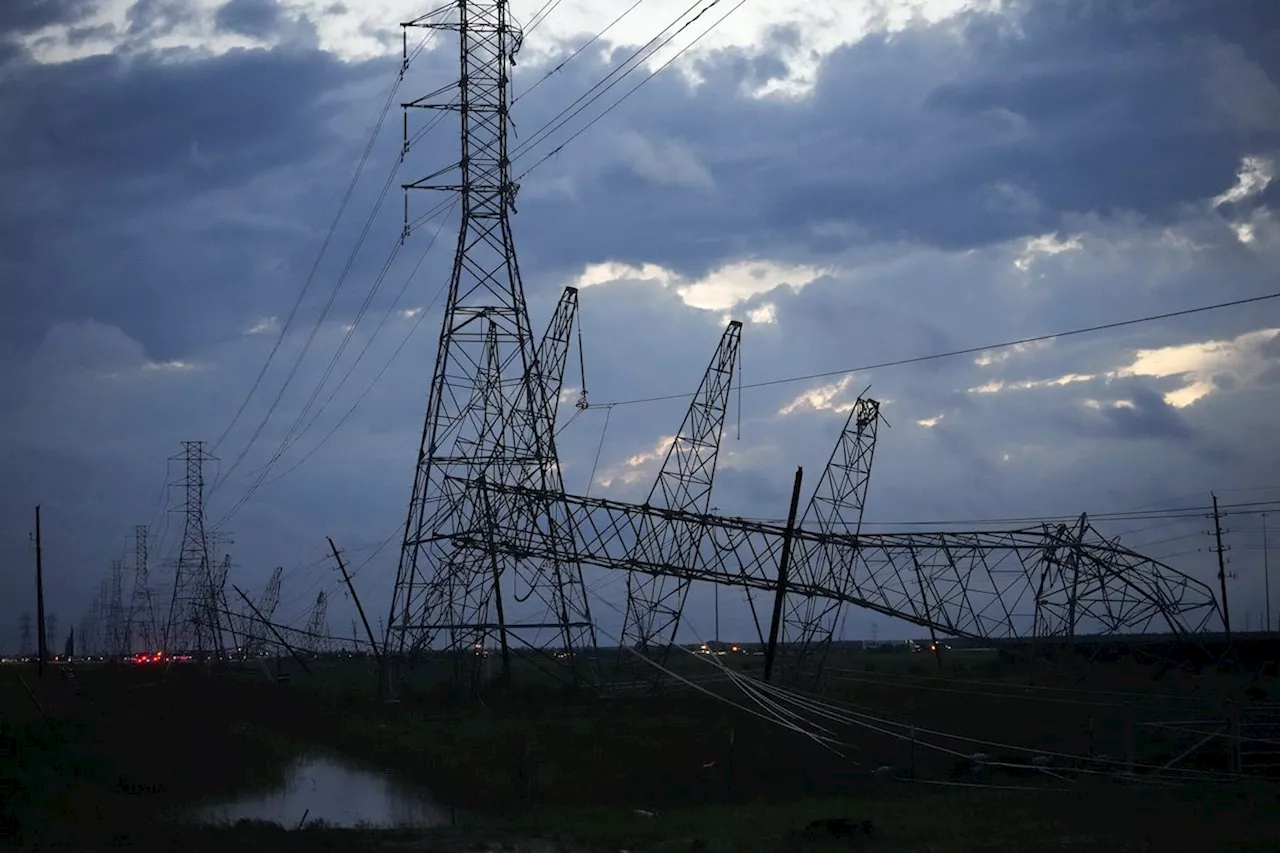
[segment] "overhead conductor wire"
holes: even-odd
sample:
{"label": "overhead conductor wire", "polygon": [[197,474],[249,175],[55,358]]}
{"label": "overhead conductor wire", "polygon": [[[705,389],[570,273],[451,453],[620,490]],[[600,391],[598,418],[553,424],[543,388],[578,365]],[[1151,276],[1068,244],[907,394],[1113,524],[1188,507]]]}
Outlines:
{"label": "overhead conductor wire", "polygon": [[[258,471],[258,476],[254,483],[250,487],[248,491],[233,507],[215,526],[222,525],[239,510],[253,493],[265,483],[265,478],[266,474],[269,470],[278,460],[283,451],[277,451],[263,468]],[[280,399],[283,395],[284,387],[282,387],[273,404],[269,409],[267,414],[259,425],[259,429],[255,431],[254,435],[250,440],[249,444],[241,453],[233,463],[231,467],[225,472],[220,480],[216,482],[214,488],[217,488],[230,474],[239,464],[243,459],[252,445],[260,435],[262,430],[274,409],[278,404]],[[650,79],[663,69],[670,65],[672,61],[673,61],[690,48],[695,43],[704,36],[712,29],[719,25],[725,18],[743,4],[746,0],[742,0],[739,4],[731,9],[729,13],[721,17],[718,21],[713,24],[711,28],[704,32],[696,39],[691,44],[687,45],[678,53],[665,63],[660,68],[649,74],[641,84],[641,85],[649,79]],[[673,37],[684,30],[710,8],[718,4],[721,0],[712,0],[708,5],[701,10],[695,18],[687,22],[670,37],[669,37],[660,45],[657,47],[660,48],[669,42]],[[444,200],[424,216],[415,221],[415,225],[420,223],[426,219],[433,218],[436,213],[457,201],[456,198],[452,198]],[[303,351],[295,362],[294,368],[286,379],[285,385],[287,386],[292,379],[296,372],[297,367],[306,351],[307,347],[304,347]],[[296,425],[299,420],[295,420],[295,426],[291,429],[284,442],[287,445],[291,445],[292,443],[296,443],[296,438],[294,434],[296,430]],[[318,388],[313,394],[302,414],[298,417],[300,419],[305,417],[319,392]],[[363,243],[363,239],[372,223],[373,214],[372,213],[366,224],[365,232],[361,235],[361,239],[357,246],[356,250],[358,251],[359,245]],[[564,145],[581,135],[581,133],[585,131],[585,127],[576,133],[567,141],[560,146],[557,150],[563,149]],[[319,327],[319,323],[323,320],[324,315],[327,314],[327,309],[313,329],[311,337],[309,338],[308,343],[312,340]],[[339,353],[345,348],[346,343],[354,329],[353,327],[348,329],[348,333],[346,338],[344,338],[343,344],[340,346]],[[382,200],[389,185],[392,176],[389,176],[388,180],[388,187],[384,186],[383,196],[379,198],[378,204],[375,208],[374,213],[375,215]],[[571,114],[565,121],[570,119],[593,101],[596,99],[592,98],[588,103]],[[621,103],[630,93],[629,93],[617,102],[616,102],[607,109],[606,112],[610,111]],[[332,361],[328,370],[326,370],[325,376],[327,377],[332,370],[337,357],[336,355],[334,361]],[[615,19],[605,30],[606,31],[620,20],[620,19],[626,15],[624,14]],[[625,67],[626,63],[622,64],[624,65],[614,69],[615,70],[606,76],[605,80],[608,80],[610,76],[617,72],[620,68]],[[620,80],[636,69],[630,68],[623,73],[621,77],[617,78]],[[335,291],[331,296],[327,307],[331,306],[333,297],[336,296],[336,286]],[[550,121],[537,133],[541,134],[551,123]],[[533,167],[532,167],[523,174],[527,175],[532,169],[538,167],[536,162]],[[684,15],[681,15],[670,25],[665,29],[668,29]],[[354,257],[348,261],[348,271],[354,260]],[[389,265],[391,258],[389,258],[388,263],[384,265],[384,276],[385,274],[385,270]],[[380,275],[379,280],[375,282],[375,289],[380,282],[382,277]],[[564,124],[562,121],[556,128],[552,128],[553,131]],[[314,417],[311,422],[307,424],[308,428],[315,421]],[[299,466],[295,465],[289,471],[295,470]],[[413,55],[416,56],[420,49],[414,51]],[[385,367],[384,370],[379,372],[380,377],[384,371],[385,373]],[[597,87],[593,87],[589,92],[596,88],[601,84],[597,84]],[[393,249],[392,257],[394,257],[395,250]],[[696,2],[690,9],[697,5]],[[341,278],[338,285],[339,287],[341,284]],[[382,117],[385,118],[385,111]],[[596,34],[598,39],[600,34]],[[652,55],[653,51],[648,55]],[[635,91],[634,87],[631,91]],[[390,94],[394,95],[394,91]],[[579,101],[583,100],[579,97]],[[345,278],[345,270],[344,274],[343,278]],[[390,97],[387,101],[390,102]],[[325,441],[328,438],[327,435]],[[280,479],[278,477],[274,479]],[[554,123],[555,119],[552,120]],[[326,401],[327,406],[328,401]]]}

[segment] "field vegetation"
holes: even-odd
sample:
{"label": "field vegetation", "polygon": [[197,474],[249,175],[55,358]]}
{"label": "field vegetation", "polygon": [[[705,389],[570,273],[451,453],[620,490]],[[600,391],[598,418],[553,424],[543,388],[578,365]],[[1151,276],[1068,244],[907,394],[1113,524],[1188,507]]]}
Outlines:
{"label": "field vegetation", "polygon": [[[954,651],[939,663],[929,654],[844,651],[827,666],[821,706],[805,704],[800,733],[765,718],[779,708],[725,680],[708,661],[677,653],[675,671],[700,686],[656,695],[566,689],[536,677],[537,670],[518,659],[515,687],[472,695],[452,692],[442,673],[416,671],[396,703],[375,702],[373,668],[365,658],[314,660],[310,677],[286,661],[287,684],[255,665],[207,671],[202,666],[79,666],[73,683],[17,666],[0,667],[0,834],[22,848],[180,845],[184,849],[450,849],[499,838],[558,849],[792,850],[813,844],[797,835],[810,820],[831,816],[874,821],[875,836],[855,843],[882,850],[1274,850],[1280,827],[1279,789],[1220,738],[1187,752],[1203,736],[1193,722],[1280,713],[1274,676],[1158,668],[1126,658],[1110,663],[1075,661],[1029,664],[989,651]],[[295,832],[253,823],[229,828],[194,827],[182,819],[193,805],[280,783],[293,760],[316,749],[330,750],[425,787],[459,816],[457,827],[428,831],[345,830],[314,826]],[[746,654],[716,660],[757,676],[763,659]],[[1175,760],[1183,774],[1157,776],[1148,768]],[[975,769],[963,756],[984,752],[990,765]],[[1048,769],[1028,765],[1037,752],[1051,757]],[[835,745],[814,740],[823,726]]]}

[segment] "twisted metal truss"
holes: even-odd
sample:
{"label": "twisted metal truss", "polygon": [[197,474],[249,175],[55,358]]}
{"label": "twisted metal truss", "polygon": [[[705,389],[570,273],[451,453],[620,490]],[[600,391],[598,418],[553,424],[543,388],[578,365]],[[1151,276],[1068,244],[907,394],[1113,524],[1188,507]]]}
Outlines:
{"label": "twisted metal truss", "polygon": [[[403,106],[407,108],[455,112],[460,120],[461,159],[405,187],[460,194],[462,217],[385,639],[389,660],[430,650],[460,652],[497,645],[502,651],[505,674],[509,674],[509,648],[514,642],[541,649],[559,647],[568,651],[595,643],[586,598],[563,521],[567,514],[557,496],[563,491],[554,439],[554,413],[561,386],[568,334],[559,311],[540,348],[534,346],[510,225],[517,185],[511,180],[508,150],[509,70],[522,37],[509,18],[507,0],[451,3],[403,25],[458,33],[461,71],[457,86],[447,86]],[[500,520],[518,530],[526,551],[537,551],[537,558],[523,559],[481,543],[465,549],[453,543],[456,530],[489,530]],[[516,604],[535,618],[530,621],[508,620],[503,586]],[[455,664],[477,678],[476,655],[454,655]],[[516,485],[525,491],[497,494],[483,486],[492,482]]]}
{"label": "twisted metal truss", "polygon": [[320,590],[308,621],[304,637],[303,647],[312,654],[326,654],[329,650],[327,611],[328,599],[324,591]]}
{"label": "twisted metal truss", "polygon": [[256,604],[257,613],[262,615],[260,621],[251,609],[239,612],[238,625],[238,633],[241,639],[241,656],[247,658],[259,656],[264,650],[268,639],[265,633],[255,627],[262,619],[269,623],[279,604],[283,567],[276,567]]}
{"label": "twisted metal truss", "polygon": [[[897,534],[853,534],[796,527],[790,534],[796,564],[851,566],[848,576],[834,579],[807,571],[788,580],[787,592],[800,598],[821,598],[856,606],[951,636],[990,640],[1041,637],[1070,637],[1084,627],[1097,634],[1144,632],[1155,626],[1181,637],[1203,630],[1219,613],[1213,591],[1202,582],[1108,540],[1087,526],[1084,536],[1064,537],[1058,527],[1048,525],[1020,530]],[[781,525],[577,496],[565,496],[581,561],[606,568],[776,592],[780,555],[789,530]],[[525,548],[514,531],[500,526],[489,538],[493,545],[511,553]],[[509,495],[527,492],[522,487],[490,484],[488,490]],[[692,539],[699,545],[692,554],[671,544]],[[456,537],[461,545],[479,543],[473,532]]]}
{"label": "twisted metal truss", "polygon": [[[659,473],[644,505],[704,515],[708,512],[732,379],[739,351],[742,323],[733,320],[726,328],[681,425],[671,443]],[[631,571],[627,580],[627,603],[621,637],[623,643],[660,662],[665,662],[670,644],[674,642],[691,582],[680,575],[655,575]],[[642,559],[659,555],[680,565],[691,562],[700,544],[695,530],[676,525],[665,530],[675,538],[666,541],[658,530],[645,530],[636,540]],[[620,648],[618,665],[620,674],[633,667],[649,679],[660,671],[642,664],[635,656]]]}
{"label": "twisted metal truss", "polygon": [[[867,497],[880,417],[878,401],[860,396],[855,402],[799,524],[822,533],[859,535]],[[791,681],[816,680],[836,631],[843,605],[841,598],[785,595],[781,637],[783,646],[782,671]],[[800,554],[800,559],[792,563],[792,574],[816,585],[844,590],[854,575],[854,552],[832,546],[815,548]]]}
{"label": "twisted metal truss", "polygon": [[[481,676],[481,660],[496,643],[508,677],[512,645],[561,651],[569,658],[596,643],[580,567],[585,563],[628,572],[628,600],[621,641],[661,658],[676,637],[690,582],[702,581],[776,592],[781,585],[783,671],[796,675],[819,669],[844,605],[857,606],[952,636],[974,638],[1073,637],[1078,630],[1106,633],[1147,630],[1155,621],[1179,636],[1202,629],[1218,610],[1207,585],[1099,537],[1083,517],[1075,529],[1049,526],[1010,531],[865,535],[860,531],[880,415],[875,401],[858,399],[810,504],[795,528],[709,515],[710,495],[742,326],[731,322],[643,506],[564,494],[553,429],[577,304],[577,291],[566,290],[540,345],[535,347],[509,224],[518,187],[510,177],[508,150],[509,76],[522,36],[510,20],[507,0],[457,0],[404,25],[457,32],[460,46],[460,81],[402,106],[454,113],[460,121],[461,159],[404,187],[460,194],[462,217],[384,644],[391,662],[428,650],[448,652],[475,685]],[[789,577],[781,584],[778,576],[784,543],[788,543]]]}

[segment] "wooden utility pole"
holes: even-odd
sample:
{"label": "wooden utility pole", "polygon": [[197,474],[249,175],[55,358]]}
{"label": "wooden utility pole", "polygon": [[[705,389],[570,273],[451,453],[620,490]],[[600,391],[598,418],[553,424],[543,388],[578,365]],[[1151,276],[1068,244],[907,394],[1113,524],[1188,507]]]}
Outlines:
{"label": "wooden utility pole", "polygon": [[1266,622],[1264,631],[1269,632],[1276,629],[1271,617],[1271,599],[1269,587],[1268,533],[1267,528],[1267,513],[1261,513],[1262,520],[1264,571],[1265,616]]}
{"label": "wooden utility pole", "polygon": [[38,676],[43,677],[44,671],[44,666],[47,656],[47,646],[46,625],[44,605],[41,530],[40,515],[40,505],[35,506],[35,534],[37,606],[37,652]]}
{"label": "wooden utility pole", "polygon": [[1213,494],[1213,517],[1215,528],[1216,547],[1219,571],[1218,575],[1222,599],[1222,616],[1226,640],[1229,646],[1231,642],[1231,632],[1225,570],[1224,549],[1222,543],[1222,532],[1220,522],[1220,516],[1216,494]]}
{"label": "wooden utility pole", "polygon": [[378,665],[380,677],[382,671],[381,656],[365,612],[352,584],[350,577],[338,550],[331,537],[326,537],[348,589],[357,608],[358,613],[366,631],[374,655]]}
{"label": "wooden utility pole", "polygon": [[803,476],[803,467],[798,467],[796,471],[786,527],[779,564],[778,578],[767,649],[763,679],[766,683],[770,680],[775,659],[778,634],[783,612],[792,542]]}
{"label": "wooden utility pole", "polygon": [[[312,674],[306,663],[288,643],[279,632],[273,623],[266,619],[245,593],[233,584],[232,589],[239,595],[258,618],[273,634],[279,642],[308,675]],[[276,670],[279,675],[279,663]]]}

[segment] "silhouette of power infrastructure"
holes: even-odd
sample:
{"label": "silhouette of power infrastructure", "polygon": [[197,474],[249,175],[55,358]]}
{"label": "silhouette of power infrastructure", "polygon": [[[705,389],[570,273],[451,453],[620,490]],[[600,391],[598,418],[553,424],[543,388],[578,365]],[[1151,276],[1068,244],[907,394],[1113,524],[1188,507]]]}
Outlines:
{"label": "silhouette of power infrastructure", "polygon": [[[642,658],[661,664],[674,643],[692,582],[707,582],[773,595],[767,634],[757,614],[757,632],[767,648],[766,677],[775,669],[792,681],[815,677],[831,644],[842,608],[851,605],[912,623],[939,635],[984,639],[1025,637],[1070,642],[1082,627],[1097,633],[1141,632],[1156,623],[1176,636],[1200,631],[1219,611],[1209,586],[1101,537],[1082,515],[1077,523],[1003,531],[867,534],[860,531],[881,415],[877,401],[858,398],[806,509],[798,512],[803,473],[797,470],[788,521],[784,526],[710,514],[710,500],[742,327],[732,321],[724,332],[645,503],[635,504],[565,493],[556,446],[556,416],[578,303],[577,291],[566,288],[544,336],[534,341],[510,226],[520,185],[512,179],[508,139],[511,69],[523,37],[504,0],[459,0],[401,25],[456,33],[460,52],[460,79],[406,105],[406,152],[410,110],[445,111],[460,119],[460,160],[404,187],[448,193],[460,200],[461,221],[384,642],[392,690],[407,665],[431,655],[451,658],[457,677],[477,684],[496,654],[508,679],[513,652],[528,648],[567,662],[573,678],[592,677],[599,650],[582,573],[583,564],[627,572],[627,600],[617,672],[622,679],[655,672]],[[540,615],[527,620],[508,618],[513,605]]]}

